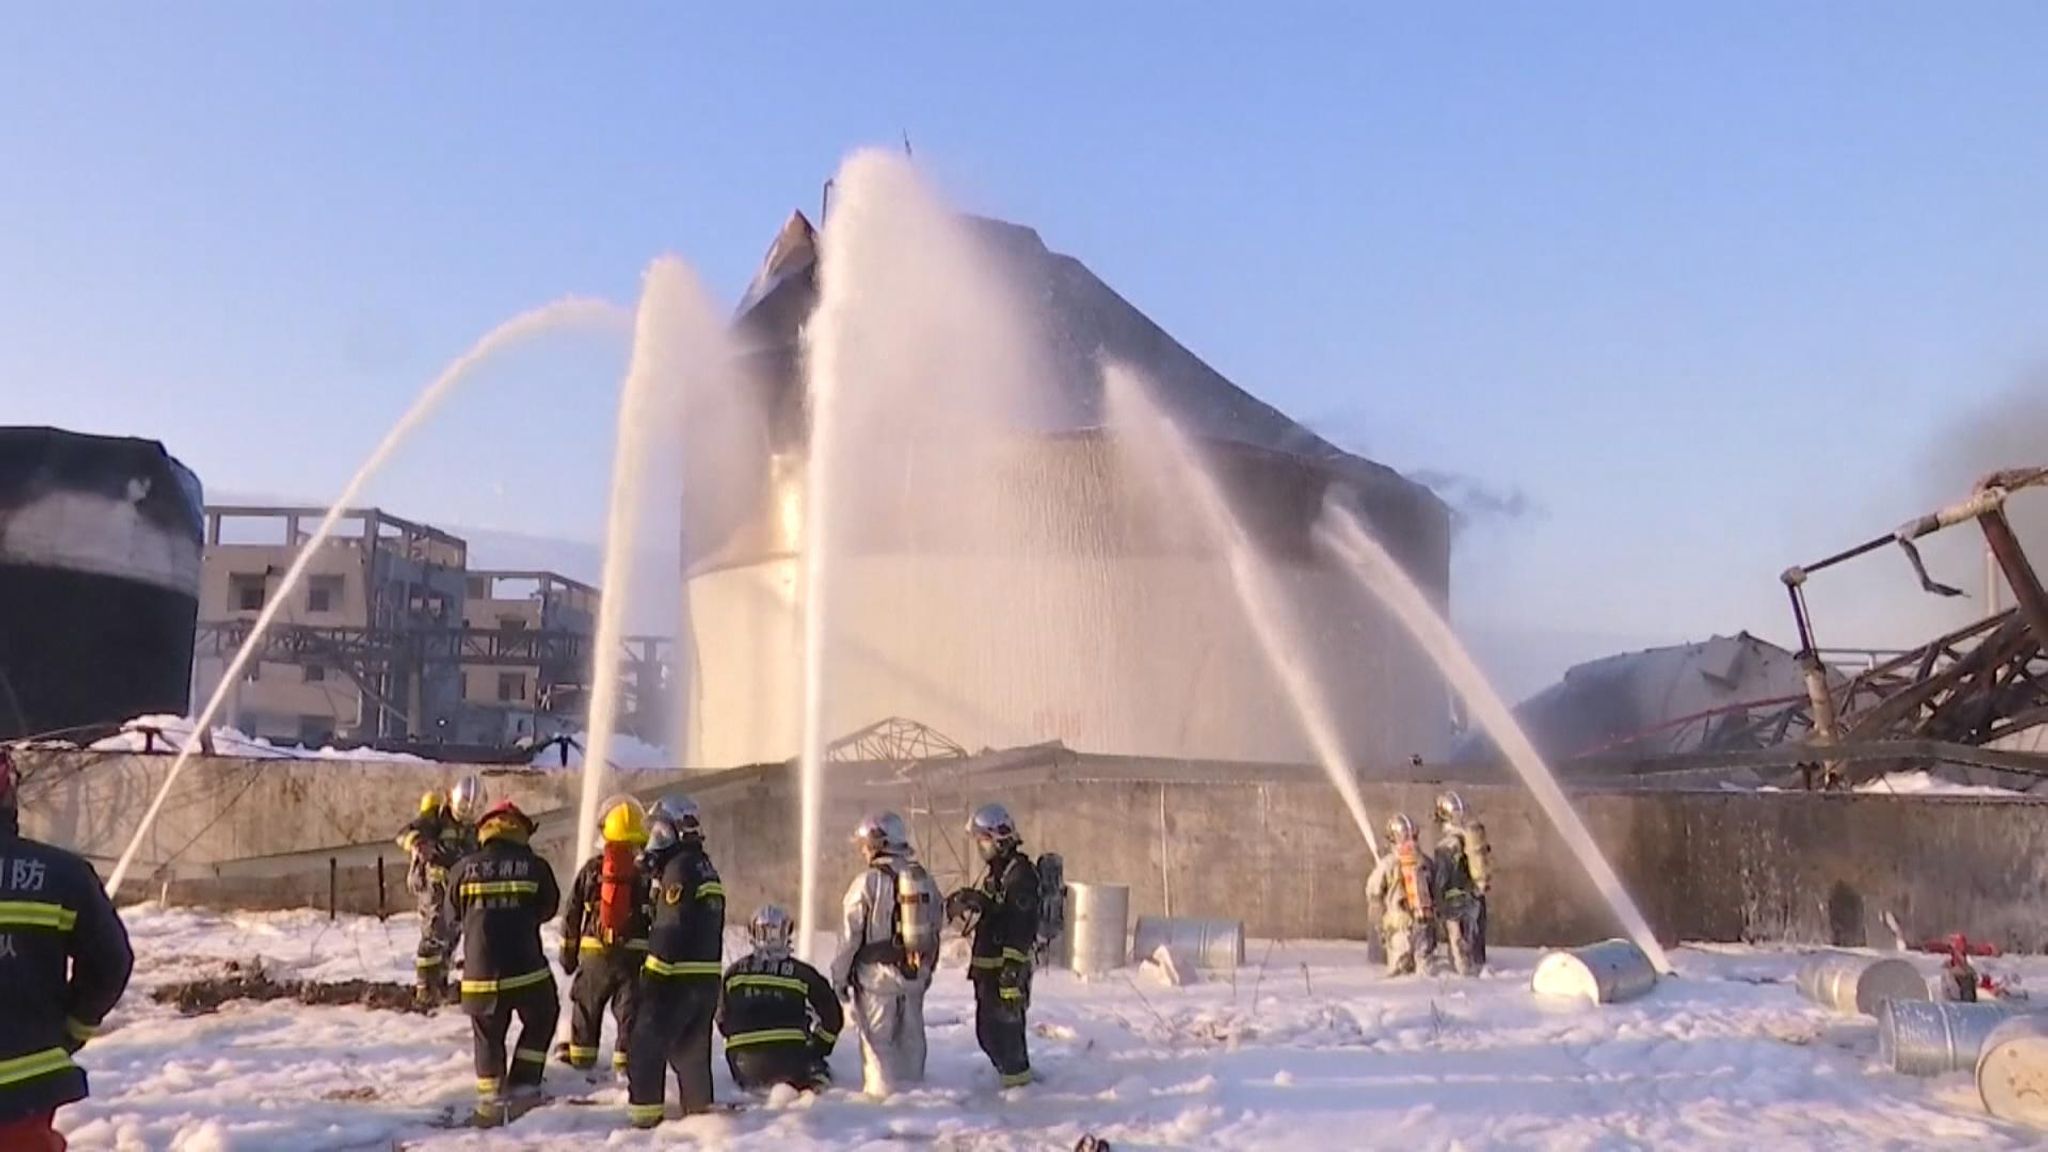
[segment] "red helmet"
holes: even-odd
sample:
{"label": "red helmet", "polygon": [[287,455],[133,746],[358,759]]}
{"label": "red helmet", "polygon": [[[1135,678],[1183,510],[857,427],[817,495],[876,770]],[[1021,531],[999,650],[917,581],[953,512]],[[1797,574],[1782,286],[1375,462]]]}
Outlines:
{"label": "red helmet", "polygon": [[531,835],[536,827],[534,823],[514,801],[507,799],[498,802],[485,811],[478,821],[478,827],[480,831],[495,822],[508,823],[523,836]]}

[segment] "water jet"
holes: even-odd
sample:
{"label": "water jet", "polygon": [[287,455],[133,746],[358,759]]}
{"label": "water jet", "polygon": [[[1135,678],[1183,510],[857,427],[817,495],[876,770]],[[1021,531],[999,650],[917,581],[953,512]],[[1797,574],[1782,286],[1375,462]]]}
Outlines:
{"label": "water jet", "polygon": [[153,799],[106,882],[107,893],[116,896],[151,825],[159,815],[179,775],[209,732],[235,685],[239,683],[249,663],[261,649],[260,643],[318,552],[332,534],[345,509],[354,504],[363,489],[389,459],[433,413],[452,390],[492,356],[527,339],[571,327],[610,325],[621,315],[615,305],[599,300],[570,298],[524,312],[492,330],[448,366],[420,394],[359,467],[306,541],[301,545],[293,561],[271,593],[197,718]]}
{"label": "water jet", "polygon": [[1328,501],[1314,531],[1318,540],[1334,556],[1346,562],[1370,592],[1393,613],[1436,664],[1501,749],[1632,940],[1659,974],[1672,971],[1668,956],[1545,763],[1541,759],[1509,709],[1449,627],[1393,556],[1365,529],[1355,514],[1335,501]]}

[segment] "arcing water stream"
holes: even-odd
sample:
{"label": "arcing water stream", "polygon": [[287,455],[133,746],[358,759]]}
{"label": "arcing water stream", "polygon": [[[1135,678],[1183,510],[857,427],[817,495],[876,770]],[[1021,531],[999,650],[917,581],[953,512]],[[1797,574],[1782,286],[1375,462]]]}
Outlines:
{"label": "arcing water stream", "polygon": [[1356,773],[1346,754],[1333,721],[1329,703],[1307,667],[1299,629],[1266,562],[1258,557],[1217,481],[1197,455],[1194,446],[1156,405],[1142,379],[1122,365],[1103,365],[1104,396],[1111,422],[1145,458],[1141,465],[1165,470],[1192,496],[1211,541],[1225,552],[1231,583],[1267,665],[1280,682],[1293,713],[1316,756],[1349,811],[1376,860],[1380,857],[1379,839],[1359,789]]}
{"label": "arcing water stream", "polygon": [[606,301],[571,298],[522,313],[488,333],[430,383],[366,459],[305,542],[276,586],[268,591],[263,608],[199,714],[150,805],[105,884],[109,895],[117,894],[145,838],[180,775],[253,658],[262,650],[261,641],[344,513],[356,501],[366,484],[459,383],[493,355],[524,340],[570,327],[616,324],[621,310]]}
{"label": "arcing water stream", "polygon": [[592,647],[592,690],[588,708],[574,863],[590,857],[611,772],[610,753],[619,719],[623,673],[621,656],[627,620],[635,592],[633,579],[645,514],[643,500],[652,443],[677,436],[681,397],[692,375],[722,373],[729,359],[723,352],[726,338],[720,315],[698,278],[680,259],[670,256],[655,260],[646,271],[635,322],[633,352],[620,396],[610,489],[598,619]]}
{"label": "arcing water stream", "polygon": [[1511,713],[1448,626],[1394,558],[1366,531],[1351,511],[1335,503],[1327,503],[1315,530],[1317,539],[1335,556],[1353,567],[1369,592],[1385,605],[1432,658],[1508,758],[1625,929],[1661,974],[1672,972],[1667,955],[1551,773]]}

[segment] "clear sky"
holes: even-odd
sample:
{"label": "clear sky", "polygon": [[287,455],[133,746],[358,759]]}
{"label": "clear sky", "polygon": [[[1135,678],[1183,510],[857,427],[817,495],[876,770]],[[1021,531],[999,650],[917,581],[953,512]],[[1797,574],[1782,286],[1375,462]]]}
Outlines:
{"label": "clear sky", "polygon": [[[849,148],[910,138],[920,162],[960,205],[1034,225],[1241,384],[1348,446],[1400,467],[1456,473],[1532,501],[1534,514],[1475,522],[1460,540],[1456,611],[1463,622],[1644,642],[1752,628],[1785,638],[1778,570],[1889,528],[1956,490],[1938,465],[1947,432],[2048,357],[2048,7],[2038,4],[1823,3],[1542,5],[1196,4],[280,4],[14,6],[0,40],[0,419],[160,438],[216,491],[329,495],[421,385],[477,335],[515,311],[574,291],[629,302],[646,261],[673,250],[734,299],[789,209],[815,207],[821,182]],[[595,538],[622,347],[589,335],[534,349],[459,398],[374,495],[400,513],[486,527]],[[1833,641],[1909,639],[1918,602],[1844,593]],[[1882,562],[1886,594],[1904,591],[1903,566]]]}

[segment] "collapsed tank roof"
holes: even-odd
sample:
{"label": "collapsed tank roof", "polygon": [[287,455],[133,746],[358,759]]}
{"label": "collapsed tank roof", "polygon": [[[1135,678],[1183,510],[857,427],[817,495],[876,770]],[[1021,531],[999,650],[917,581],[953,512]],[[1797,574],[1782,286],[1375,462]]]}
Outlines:
{"label": "collapsed tank roof", "polygon": [[[1033,228],[969,214],[963,217],[988,250],[996,269],[1022,300],[1037,302],[1036,324],[1056,363],[1055,379],[1062,396],[1048,433],[1100,429],[1104,424],[1103,383],[1098,365],[1105,358],[1127,363],[1143,374],[1180,424],[1199,437],[1285,454],[1342,473],[1377,472],[1383,480],[1399,473],[1344,451],[1224,377],[1099,278],[1079,259],[1051,250]],[[793,362],[802,326],[816,303],[819,254],[816,229],[802,212],[794,212],[781,229],[737,308],[735,327],[743,346],[756,355]]]}

